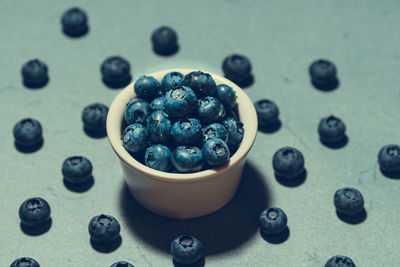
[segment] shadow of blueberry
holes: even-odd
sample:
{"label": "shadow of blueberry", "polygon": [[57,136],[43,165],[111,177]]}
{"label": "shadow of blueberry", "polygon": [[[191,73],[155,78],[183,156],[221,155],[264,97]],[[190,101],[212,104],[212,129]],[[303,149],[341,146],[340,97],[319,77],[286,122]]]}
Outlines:
{"label": "shadow of blueberry", "polygon": [[88,191],[94,184],[94,178],[92,175],[85,183],[81,184],[73,184],[69,182],[65,179],[63,179],[63,183],[66,188],[71,191],[78,193],[83,193]]}
{"label": "shadow of blueberry", "polygon": [[96,131],[88,129],[84,127],[83,128],[83,132],[84,130],[85,134],[92,138],[97,139],[103,138],[107,136],[106,130],[102,131]]}
{"label": "shadow of blueberry", "polygon": [[[255,81],[255,77],[251,74],[250,76],[243,81],[239,82],[235,82],[237,85],[243,89],[251,86]],[[224,77],[229,79],[229,77],[226,76]]]}
{"label": "shadow of blueberry", "polygon": [[279,131],[282,125],[281,121],[279,119],[278,121],[268,126],[269,127],[263,126],[259,126],[258,129],[260,131],[267,134],[271,134],[276,132]]}
{"label": "shadow of blueberry", "polygon": [[99,252],[104,253],[110,253],[114,251],[120,247],[122,243],[122,239],[119,235],[116,239],[108,243],[104,243],[93,241],[95,240],[90,239],[90,243],[93,249],[94,249]]}
{"label": "shadow of blueberry", "polygon": [[103,79],[102,78],[102,82],[109,88],[112,89],[120,89],[125,87],[130,84],[132,80],[132,76],[130,75],[123,81],[114,83],[112,82],[107,81]]}
{"label": "shadow of blueberry", "polygon": [[82,37],[86,36],[89,32],[89,27],[84,27],[86,28],[82,31],[78,33],[74,33],[64,29],[62,30],[65,35],[65,36],[69,37],[69,39],[73,40],[77,40]]}
{"label": "shadow of blueberry", "polygon": [[195,236],[203,243],[205,255],[217,254],[232,250],[240,246],[252,237],[259,230],[258,221],[259,215],[271,202],[271,195],[265,182],[266,178],[251,162],[247,161],[245,165],[241,181],[238,189],[232,200],[221,209],[209,215],[193,219],[172,219],[159,216],[148,211],[142,207],[131,197],[125,184],[121,189],[120,200],[120,205],[122,217],[127,226],[129,232],[137,238],[139,238],[155,248],[165,252],[169,253],[170,244],[172,240],[183,233]]}
{"label": "shadow of blueberry", "polygon": [[349,140],[350,139],[346,136],[344,136],[344,137],[341,141],[334,143],[328,143],[324,141],[323,142],[320,138],[320,142],[325,146],[332,149],[338,149],[342,148],[348,144]]}
{"label": "shadow of blueberry", "polygon": [[161,50],[159,50],[153,47],[153,52],[160,56],[164,56],[164,57],[173,55],[174,54],[178,52],[179,50],[179,46],[178,44],[175,48],[167,51]]}
{"label": "shadow of blueberry", "polygon": [[353,224],[354,225],[359,224],[365,221],[367,217],[367,213],[365,209],[363,209],[360,213],[353,215],[349,215],[343,214],[337,211],[336,212],[337,215],[340,220],[349,224]]}
{"label": "shadow of blueberry", "polygon": [[176,267],[201,267],[205,266],[205,258],[204,256],[199,259],[199,260],[194,263],[190,264],[185,264],[177,262],[173,259],[173,265]]}
{"label": "shadow of blueberry", "polygon": [[334,91],[335,90],[340,86],[340,82],[339,79],[336,79],[335,81],[329,84],[325,85],[318,84],[313,81],[311,81],[312,85],[317,89],[321,91],[328,92]]}
{"label": "shadow of blueberry", "polygon": [[48,83],[49,82],[49,78],[47,76],[47,79],[40,83],[38,83],[32,84],[25,81],[23,81],[23,84],[26,88],[31,89],[41,89],[45,87]]}
{"label": "shadow of blueberry", "polygon": [[48,232],[52,225],[52,220],[50,217],[49,220],[44,224],[38,227],[31,227],[26,225],[22,223],[20,223],[20,228],[24,234],[31,236],[36,236],[41,235],[47,232]]}
{"label": "shadow of blueberry", "polygon": [[382,174],[383,175],[388,178],[395,179],[400,179],[400,172],[389,172],[383,171],[381,168],[380,170]]}
{"label": "shadow of blueberry", "polygon": [[32,153],[37,151],[41,149],[44,144],[44,140],[43,138],[40,142],[33,146],[21,146],[21,145],[14,142],[14,145],[17,150],[22,153]]}
{"label": "shadow of blueberry", "polygon": [[303,172],[297,177],[289,179],[281,176],[275,173],[275,177],[278,182],[282,185],[289,187],[296,187],[301,185],[306,181],[307,177],[307,170],[303,170],[305,171]]}
{"label": "shadow of blueberry", "polygon": [[266,234],[261,231],[260,230],[260,234],[264,240],[270,243],[275,244],[280,244],[284,242],[288,239],[290,235],[290,231],[289,227],[285,227],[287,228],[280,233],[278,234]]}

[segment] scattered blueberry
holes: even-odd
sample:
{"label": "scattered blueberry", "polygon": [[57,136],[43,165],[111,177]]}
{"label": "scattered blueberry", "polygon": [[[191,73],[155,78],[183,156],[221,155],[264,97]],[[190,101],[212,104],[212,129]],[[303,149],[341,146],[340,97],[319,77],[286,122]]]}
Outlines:
{"label": "scattered blueberry", "polygon": [[34,59],[25,63],[22,68],[21,72],[23,80],[23,83],[26,87],[31,88],[40,88],[46,85],[49,79],[48,74],[48,68],[46,64],[38,59]]}
{"label": "scattered blueberry", "polygon": [[156,98],[150,103],[150,107],[153,111],[158,110],[164,110],[165,106],[164,108],[164,97],[162,96],[157,98]]}
{"label": "scattered blueberry", "polygon": [[137,96],[138,97],[149,101],[161,95],[160,82],[159,84],[158,80],[151,76],[142,76],[138,79],[137,79],[134,85],[134,90]]}
{"label": "scattered blueberry", "polygon": [[119,222],[112,216],[103,214],[93,217],[89,223],[88,229],[90,236],[92,240],[98,242],[107,243],[112,241],[119,237],[120,231],[120,226]]}
{"label": "scattered blueberry", "polygon": [[110,266],[111,267],[133,267],[135,266],[125,261],[119,261],[115,263]]}
{"label": "scattered blueberry", "polygon": [[10,266],[11,267],[40,267],[39,263],[35,260],[31,258],[27,257],[23,257],[15,260]]}
{"label": "scattered blueberry", "polygon": [[63,28],[63,32],[67,35],[71,37],[79,37],[84,35],[88,32],[89,26],[88,28],[88,23],[87,14],[81,9],[77,7],[74,7],[69,9],[62,15],[61,22]]}
{"label": "scattered blueberry", "polygon": [[105,132],[106,128],[106,122],[108,111],[108,107],[103,104],[99,103],[94,103],[85,107],[82,112],[82,119],[84,126],[84,128],[90,131],[101,132]]}
{"label": "scattered blueberry", "polygon": [[225,127],[222,125],[218,123],[213,123],[203,128],[202,133],[203,139],[203,143],[207,142],[209,140],[214,138],[218,138],[222,140],[226,143],[228,142],[228,133]]}
{"label": "scattered blueberry", "polygon": [[130,82],[132,78],[130,72],[130,65],[128,61],[121,57],[117,56],[113,56],[108,58],[104,60],[101,66],[101,71],[103,82],[108,86],[112,88],[120,88],[126,86]]}
{"label": "scattered blueberry", "polygon": [[196,71],[186,74],[182,82],[182,85],[189,87],[195,92],[197,96],[201,97],[208,96],[213,96],[216,94],[216,90],[217,90],[215,82],[211,76],[210,74],[201,72],[202,71]]}
{"label": "scattered blueberry", "polygon": [[165,146],[160,144],[156,144],[151,146],[146,149],[144,161],[145,161],[146,166],[161,171],[167,172],[170,170],[171,166],[171,156],[172,154],[168,147]]}
{"label": "scattered blueberry", "polygon": [[158,28],[152,33],[151,40],[153,45],[153,49],[157,54],[164,55],[171,55],[178,51],[179,47],[177,42],[178,36],[177,38],[177,33],[170,27],[166,26],[162,26]]}
{"label": "scattered blueberry", "polygon": [[176,121],[173,125],[171,129],[171,133],[174,140],[177,144],[181,145],[190,144],[195,144],[201,139],[202,129],[200,121],[198,119],[190,118],[188,119],[184,119]]}
{"label": "scattered blueberry", "polygon": [[339,142],[345,138],[345,134],[346,128],[345,124],[343,123],[341,119],[336,117],[332,115],[329,116],[324,118],[320,121],[318,128],[318,131],[320,138],[322,142],[331,143],[335,143]]}
{"label": "scattered blueberry", "polygon": [[41,124],[37,120],[30,118],[26,118],[21,120],[14,125],[13,132],[16,144],[22,147],[33,147],[35,146],[43,141]]}
{"label": "scattered blueberry", "polygon": [[238,84],[241,84],[245,82],[249,79],[251,78],[251,68],[252,70],[251,64],[249,60],[246,56],[237,54],[233,54],[226,57],[223,62],[222,67],[225,77],[234,82]]}
{"label": "scattered blueberry", "polygon": [[312,84],[318,89],[326,90],[330,90],[336,88],[338,84],[338,81],[336,75],[337,75],[337,71],[335,65],[331,62],[327,60],[321,59],[315,61],[311,64],[309,69],[309,73],[311,77]]}
{"label": "scattered blueberry", "polygon": [[258,122],[259,126],[264,127],[269,127],[276,123],[277,123],[279,115],[279,110],[277,105],[273,101],[266,99],[257,100],[254,104],[256,111],[258,119]]}
{"label": "scattered blueberry", "polygon": [[147,123],[147,118],[150,114],[151,113],[151,109],[149,105],[145,100],[138,98],[134,98],[130,100],[130,101],[127,105],[125,110],[124,117],[127,124],[140,123],[144,125]]}
{"label": "scattered blueberry", "polygon": [[339,212],[346,215],[354,215],[360,213],[364,208],[364,200],[362,194],[357,189],[348,187],[347,188],[343,188],[336,191],[334,197],[334,204],[338,212]]}
{"label": "scattered blueberry", "polygon": [[209,165],[214,166],[220,166],[224,164],[228,161],[230,156],[230,152],[228,147],[226,143],[222,140],[218,138],[213,138],[209,140],[203,145],[202,152],[204,159]]}
{"label": "scattered blueberry", "polygon": [[167,142],[170,136],[170,133],[172,124],[168,114],[165,112],[161,110],[157,110],[148,116],[147,121],[147,129],[149,140],[154,143],[163,143]]}
{"label": "scattered blueberry", "polygon": [[244,134],[243,124],[241,122],[237,121],[232,118],[228,118],[223,121],[223,126],[227,129],[228,135],[228,145],[233,147],[237,147],[241,142],[243,138]]}
{"label": "scattered blueberry", "polygon": [[170,247],[170,251],[175,261],[179,263],[186,264],[192,264],[196,262],[203,257],[203,246],[201,242],[196,238],[192,236],[188,235],[181,235],[172,241]]}
{"label": "scattered blueberry", "polygon": [[72,184],[82,184],[88,181],[91,177],[93,168],[91,163],[86,157],[80,156],[72,156],[64,160],[62,167],[62,173],[65,180]]}
{"label": "scattered blueberry", "polygon": [[287,222],[288,222],[287,216],[283,210],[275,207],[276,208],[269,208],[260,213],[259,220],[259,222],[260,230],[264,233],[268,235],[271,234],[278,234],[285,230],[287,226]]}
{"label": "scattered blueberry", "polygon": [[356,266],[350,257],[337,255],[338,256],[334,256],[328,260],[324,266],[327,267],[356,267]]}
{"label": "scattered blueberry", "polygon": [[170,90],[175,88],[180,87],[182,80],[183,82],[184,76],[182,73],[173,71],[175,72],[170,72],[165,75],[162,80],[161,85],[162,92],[164,93]]}
{"label": "scattered blueberry", "polygon": [[194,91],[190,88],[185,86],[181,86],[181,87],[173,89],[167,92],[165,96],[164,101],[165,111],[170,115],[175,118],[183,118],[188,117],[193,114],[197,107],[197,97]]}
{"label": "scattered blueberry", "polygon": [[207,123],[217,121],[219,118],[219,113],[220,103],[218,99],[214,97],[207,96],[202,98],[198,100],[198,104],[197,111],[198,116],[202,122]]}
{"label": "scattered blueberry", "polygon": [[204,164],[204,159],[201,151],[198,147],[190,146],[178,146],[174,151],[172,155],[172,161],[173,165],[178,172],[183,172],[181,173],[190,172],[196,172],[201,170]]}
{"label": "scattered blueberry", "polygon": [[24,201],[21,205],[19,209],[19,216],[21,220],[22,224],[23,224],[29,227],[38,227],[45,224],[49,220],[51,211],[50,207],[47,201],[42,198],[38,197],[33,197],[35,198],[30,198]]}
{"label": "scattered blueberry", "polygon": [[138,123],[134,123],[126,127],[122,134],[122,140],[124,148],[129,152],[132,153],[140,152],[142,150],[147,146],[148,136],[147,130],[146,129],[143,125]]}
{"label": "scattered blueberry", "polygon": [[391,144],[385,146],[380,149],[378,156],[378,162],[380,166],[381,171],[386,174],[399,174],[400,172],[400,145]]}
{"label": "scattered blueberry", "polygon": [[225,84],[221,84],[216,87],[217,89],[217,96],[220,101],[224,106],[226,110],[231,110],[236,104],[236,99],[237,97],[235,91],[229,86]]}
{"label": "scattered blueberry", "polygon": [[289,179],[294,179],[298,177],[305,171],[304,164],[304,158],[302,153],[298,150],[294,148],[290,147],[283,147],[276,152],[273,157],[273,167],[276,175]]}

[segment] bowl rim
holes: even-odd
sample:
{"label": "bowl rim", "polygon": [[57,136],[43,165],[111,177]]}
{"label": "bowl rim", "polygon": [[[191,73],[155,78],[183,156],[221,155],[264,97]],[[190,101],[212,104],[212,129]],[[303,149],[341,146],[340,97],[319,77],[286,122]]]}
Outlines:
{"label": "bowl rim", "polygon": [[[201,71],[210,74],[216,82],[217,85],[221,84],[225,84],[233,88],[237,97],[238,114],[243,124],[244,131],[244,135],[241,143],[234,155],[230,157],[228,164],[215,168],[192,173],[172,173],[155,170],[141,163],[132,157],[124,148],[121,139],[121,129],[124,118],[125,107],[130,100],[136,97],[133,87],[136,79],[123,89],[115,98],[110,106],[107,117],[106,125],[107,135],[110,143],[114,151],[123,163],[143,174],[155,180],[166,182],[179,182],[177,183],[200,181],[206,180],[229,170],[241,162],[246,156],[255,142],[257,131],[258,123],[256,111],[253,103],[247,95],[239,86],[227,79],[219,75],[203,70],[187,68],[177,68],[158,71],[144,75],[152,76],[161,82],[162,78],[168,73],[174,71],[183,73],[185,75],[190,72],[195,71]],[[246,116],[243,116],[245,112]]]}

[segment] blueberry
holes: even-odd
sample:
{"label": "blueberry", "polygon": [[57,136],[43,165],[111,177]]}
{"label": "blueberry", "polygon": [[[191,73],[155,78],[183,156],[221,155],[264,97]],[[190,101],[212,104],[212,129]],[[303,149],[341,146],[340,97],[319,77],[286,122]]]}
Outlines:
{"label": "blueberry", "polygon": [[177,144],[195,144],[201,139],[202,129],[200,121],[198,119],[190,118],[188,119],[183,119],[178,121],[173,124],[171,131],[172,136],[174,140]]}
{"label": "blueberry", "polygon": [[29,227],[38,227],[47,223],[50,217],[51,210],[49,205],[47,201],[42,198],[38,197],[33,197],[35,198],[30,198],[24,201],[21,205],[19,209],[19,216],[21,220],[22,224],[23,224]]}
{"label": "blueberry", "polygon": [[207,123],[216,121],[219,117],[219,113],[220,103],[218,99],[213,97],[208,96],[202,98],[198,100],[197,114],[201,121]]}
{"label": "blueberry", "polygon": [[167,92],[164,99],[164,104],[166,112],[173,117],[178,118],[183,118],[188,117],[193,114],[197,107],[197,97],[194,91],[190,88],[185,86],[181,86],[181,87],[173,89]]}
{"label": "blueberry", "polygon": [[64,160],[62,167],[62,172],[64,179],[70,183],[75,184],[82,184],[88,181],[91,177],[93,168],[91,163],[86,157],[80,156],[72,156]]}
{"label": "blueberry", "polygon": [[81,9],[77,7],[74,7],[69,9],[62,15],[61,22],[63,28],[63,32],[67,35],[71,37],[79,37],[85,35],[88,31],[88,21],[87,14]]}
{"label": "blueberry", "polygon": [[89,233],[92,240],[98,242],[107,243],[112,241],[119,237],[120,231],[120,226],[119,222],[112,216],[103,214],[93,217],[89,223],[88,228]]}
{"label": "blueberry", "polygon": [[204,164],[204,159],[201,151],[198,147],[192,146],[178,146],[174,151],[172,155],[172,161],[173,165],[177,171],[182,173],[189,172],[196,172],[201,170]]}
{"label": "blueberry", "polygon": [[237,147],[241,142],[243,138],[244,134],[243,124],[242,123],[237,121],[232,118],[228,118],[223,121],[223,126],[227,129],[228,135],[228,145],[233,147]]}
{"label": "blueberry", "polygon": [[204,159],[209,165],[214,166],[220,166],[224,164],[228,161],[230,156],[230,152],[228,147],[226,143],[222,140],[218,138],[214,138],[209,140],[203,145],[202,152]]}
{"label": "blueberry", "polygon": [[49,79],[48,74],[48,68],[46,64],[38,59],[34,59],[25,63],[22,68],[21,72],[23,80],[23,83],[26,87],[31,88],[40,88],[46,85]]}
{"label": "blueberry", "polygon": [[121,57],[117,56],[113,56],[108,58],[104,60],[101,66],[101,71],[103,82],[108,86],[112,88],[120,88],[126,86],[130,82],[132,78],[130,72],[130,65],[128,61]]}
{"label": "blueberry", "polygon": [[329,116],[324,118],[320,121],[318,128],[318,131],[320,138],[322,142],[331,143],[335,143],[339,142],[345,138],[345,134],[346,128],[345,124],[341,121],[341,119],[336,117],[332,115]]}
{"label": "blueberry", "polygon": [[250,78],[251,76],[251,68],[252,70],[251,64],[249,60],[246,56],[237,54],[233,54],[226,57],[223,62],[222,67],[224,73],[227,78],[236,83],[240,84],[244,82]]}
{"label": "blueberry", "polygon": [[115,263],[110,266],[111,267],[133,267],[135,266],[125,261],[119,261]]}
{"label": "blueberry", "polygon": [[258,119],[258,122],[259,126],[264,127],[268,127],[274,124],[278,121],[279,111],[278,107],[273,101],[266,99],[257,100],[254,104],[256,111]]}
{"label": "blueberry", "polygon": [[294,148],[290,147],[283,147],[276,152],[273,157],[273,167],[276,175],[280,176],[284,178],[291,179],[297,178],[300,175],[305,171],[304,164],[304,158],[302,153],[298,150]]}
{"label": "blueberry", "polygon": [[356,267],[356,266],[350,257],[337,255],[338,256],[334,256],[328,260],[324,266],[327,267]]}
{"label": "blueberry", "polygon": [[182,85],[189,87],[200,97],[209,96],[214,96],[217,90],[215,82],[211,76],[210,74],[201,72],[202,71],[196,71],[186,74],[182,82]]}
{"label": "blueberry", "polygon": [[132,153],[140,152],[142,150],[147,146],[148,134],[146,128],[141,124],[135,123],[126,127],[122,134],[122,140],[124,148],[129,152]]}
{"label": "blueberry", "polygon": [[228,142],[228,133],[225,127],[222,125],[218,123],[213,123],[203,128],[202,133],[203,143],[205,143],[209,140],[214,138],[218,138],[222,140],[226,143]]}
{"label": "blueberry", "polygon": [[41,124],[37,120],[30,118],[25,118],[16,123],[13,129],[13,134],[15,139],[15,143],[20,146],[23,147],[31,147],[35,146],[43,141]]}
{"label": "blueberry", "polygon": [[218,112],[217,116],[216,121],[220,122],[224,120],[225,119],[227,114],[224,106],[222,103],[219,103],[218,108]]}
{"label": "blueberry", "polygon": [[364,208],[364,200],[362,194],[357,189],[348,187],[347,188],[343,188],[336,191],[334,197],[334,204],[338,212],[339,212],[346,215],[354,215],[360,213]]}
{"label": "blueberry", "polygon": [[181,235],[172,241],[170,247],[170,251],[175,261],[179,263],[186,264],[192,264],[196,262],[203,257],[203,246],[201,242],[196,238],[192,236],[188,235]]}
{"label": "blueberry", "polygon": [[328,89],[332,89],[336,87],[338,82],[336,75],[337,75],[337,71],[335,65],[331,62],[327,60],[321,59],[315,61],[310,65],[309,69],[309,73],[311,77],[312,84],[318,89],[322,89],[323,90]]}
{"label": "blueberry", "polygon": [[261,212],[260,216],[259,217],[259,222],[260,230],[264,233],[268,235],[273,234],[278,234],[282,232],[286,229],[287,225],[287,220],[288,222],[287,216],[283,210],[275,207],[276,208],[269,208]]}
{"label": "blueberry", "polygon": [[137,96],[138,97],[149,101],[161,95],[160,82],[159,84],[158,80],[151,76],[142,76],[135,82],[134,86],[134,90]]}
{"label": "blueberry", "polygon": [[163,111],[159,110],[155,110],[147,119],[147,130],[149,139],[154,143],[163,143],[167,142],[170,136],[170,132],[172,124],[169,118],[169,115]]}
{"label": "blueberry", "polygon": [[147,123],[147,118],[151,112],[151,109],[149,105],[145,100],[138,98],[134,98],[130,100],[130,101],[127,105],[125,110],[124,117],[127,124],[140,123],[144,125]]}
{"label": "blueberry", "polygon": [[23,257],[15,260],[10,266],[11,267],[40,267],[39,263],[35,260],[31,258],[27,257]]}
{"label": "blueberry", "polygon": [[155,98],[150,104],[150,106],[153,111],[158,110],[164,110],[165,106],[164,108],[164,98],[162,95],[161,97]]}
{"label": "blueberry", "polygon": [[161,84],[161,88],[163,93],[175,88],[180,87],[181,83],[184,78],[184,76],[182,73],[178,72],[168,72],[163,78]]}
{"label": "blueberry", "polygon": [[85,129],[92,131],[101,132],[105,132],[106,128],[106,122],[108,111],[108,107],[103,104],[99,103],[94,103],[85,107],[82,112],[82,119],[84,126]]}
{"label": "blueberry", "polygon": [[164,55],[171,55],[178,51],[179,47],[178,48],[177,38],[178,40],[177,33],[170,27],[166,26],[162,26],[158,28],[152,33],[151,40],[153,45],[153,49],[157,54]]}
{"label": "blueberry", "polygon": [[237,97],[235,91],[229,86],[225,84],[221,84],[217,86],[217,94],[218,98],[222,104],[223,104],[226,109],[227,110],[231,110],[236,104],[236,99]]}
{"label": "blueberry", "polygon": [[171,156],[172,154],[168,147],[165,146],[160,144],[155,144],[157,145],[153,145],[146,149],[145,156],[144,160],[146,165],[147,166],[153,169],[166,172],[171,168]]}
{"label": "blueberry", "polygon": [[392,145],[387,145],[381,148],[378,155],[378,162],[380,166],[381,171],[385,173],[389,173],[398,174],[400,173],[400,147],[399,145],[391,144]]}

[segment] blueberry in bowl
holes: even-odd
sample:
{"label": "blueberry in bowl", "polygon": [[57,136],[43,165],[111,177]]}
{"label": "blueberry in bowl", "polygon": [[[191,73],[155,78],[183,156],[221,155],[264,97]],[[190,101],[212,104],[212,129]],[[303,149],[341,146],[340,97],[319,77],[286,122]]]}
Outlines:
{"label": "blueberry in bowl", "polygon": [[171,129],[171,135],[174,140],[176,144],[182,145],[195,144],[200,141],[200,140],[202,136],[202,128],[200,120],[193,118],[186,118],[188,119],[183,119],[176,121],[173,125]]}

